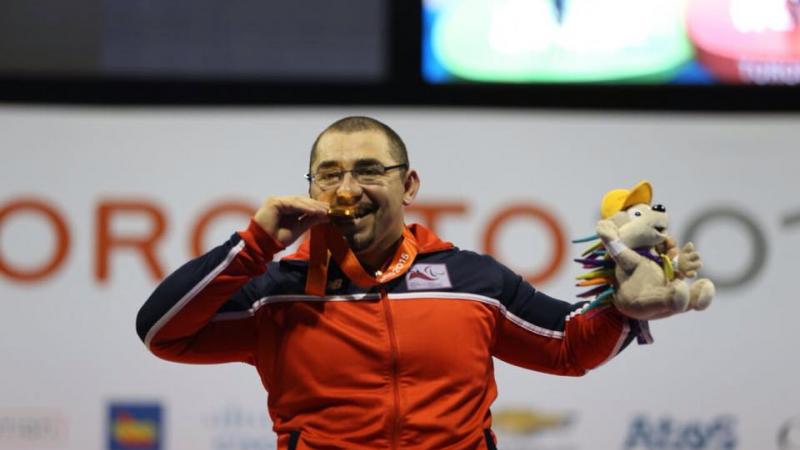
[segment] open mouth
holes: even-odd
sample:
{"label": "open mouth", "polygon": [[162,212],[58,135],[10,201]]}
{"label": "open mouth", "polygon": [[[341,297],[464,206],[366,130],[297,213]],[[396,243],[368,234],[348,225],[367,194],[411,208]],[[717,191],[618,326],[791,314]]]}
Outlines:
{"label": "open mouth", "polygon": [[654,229],[659,233],[664,233],[666,231],[666,227],[660,226],[655,226]]}

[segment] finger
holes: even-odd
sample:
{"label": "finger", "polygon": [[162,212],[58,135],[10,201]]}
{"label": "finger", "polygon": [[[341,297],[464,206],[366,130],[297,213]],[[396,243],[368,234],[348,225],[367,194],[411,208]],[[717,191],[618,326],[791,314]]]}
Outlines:
{"label": "finger", "polygon": [[327,216],[302,215],[291,219],[287,219],[286,227],[294,236],[299,236],[306,232],[314,226],[321,223],[326,222],[329,220]]}
{"label": "finger", "polygon": [[694,251],[694,244],[691,242],[689,242],[684,245],[683,249],[682,249],[684,253],[690,253]]}
{"label": "finger", "polygon": [[328,209],[330,206],[329,202],[321,201],[316,199],[304,197],[300,197],[303,201],[308,203],[312,207],[324,209]]}
{"label": "finger", "polygon": [[686,271],[686,276],[690,278],[692,278],[696,277],[697,273],[696,271],[688,271],[687,273]]}
{"label": "finger", "polygon": [[327,214],[314,214],[312,215],[302,215],[298,218],[298,222],[300,222],[302,226],[309,228],[313,226],[321,223],[325,223],[330,221],[330,216]]}
{"label": "finger", "polygon": [[318,209],[324,209],[329,206],[327,202],[325,202],[311,198],[307,197],[293,197],[291,200],[299,205],[302,205],[309,208]]}
{"label": "finger", "polygon": [[695,271],[701,268],[702,266],[702,264],[698,262],[694,262],[696,263],[687,263],[685,269],[687,271]]}
{"label": "finger", "polygon": [[294,215],[321,216],[327,213],[328,206],[323,202],[308,198],[302,197],[287,197],[279,200],[278,206],[279,210],[282,215]]}
{"label": "finger", "polygon": [[698,261],[701,259],[700,254],[695,252],[696,253],[693,253],[686,255],[688,260],[691,261]]}

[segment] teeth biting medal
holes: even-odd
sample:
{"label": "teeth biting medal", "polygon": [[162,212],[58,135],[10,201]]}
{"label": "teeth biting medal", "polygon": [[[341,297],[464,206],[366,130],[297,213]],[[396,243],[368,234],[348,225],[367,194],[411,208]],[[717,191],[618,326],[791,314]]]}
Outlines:
{"label": "teeth biting medal", "polygon": [[328,215],[334,217],[354,217],[356,213],[356,207],[352,205],[332,205],[328,210]]}
{"label": "teeth biting medal", "polygon": [[357,212],[357,208],[355,200],[350,193],[341,193],[337,194],[332,190],[330,194],[325,196],[325,200],[329,203],[328,214],[330,217],[337,218],[354,218]]}

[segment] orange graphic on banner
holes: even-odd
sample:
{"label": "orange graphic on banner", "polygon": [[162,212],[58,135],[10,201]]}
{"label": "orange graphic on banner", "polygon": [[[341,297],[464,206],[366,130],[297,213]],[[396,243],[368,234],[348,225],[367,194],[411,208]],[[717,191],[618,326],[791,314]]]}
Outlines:
{"label": "orange graphic on banner", "polygon": [[[503,209],[492,218],[483,235],[483,245],[485,253],[497,257],[495,241],[500,229],[505,223],[514,218],[523,217],[533,218],[543,223],[549,232],[554,248],[554,252],[547,265],[539,271],[522,274],[526,280],[533,284],[539,284],[554,276],[564,259],[565,253],[565,239],[560,225],[553,215],[545,210],[529,204],[514,204]],[[531,249],[531,253],[537,250]]]}
{"label": "orange graphic on banner", "polygon": [[148,420],[137,420],[136,418],[126,414],[121,414],[117,417],[113,427],[113,433],[116,441],[129,446],[150,446],[156,441],[157,435],[157,428],[155,422]]}
{"label": "orange graphic on banner", "polygon": [[[156,245],[163,235],[166,228],[166,221],[162,212],[155,204],[141,200],[119,200],[115,201],[102,201],[98,206],[96,213],[96,257],[95,276],[98,281],[107,281],[109,271],[109,256],[114,249],[127,248],[140,253],[144,260],[146,266],[155,279],[162,279],[165,273],[156,256]],[[111,221],[114,216],[121,213],[141,215],[150,219],[152,227],[148,234],[141,236],[115,236],[111,230]]]}
{"label": "orange graphic on banner", "polygon": [[[98,203],[95,211],[94,260],[94,277],[99,282],[106,282],[110,275],[110,260],[113,253],[123,250],[132,251],[139,255],[153,282],[161,280],[165,273],[156,251],[164,236],[167,226],[167,213],[153,202],[139,198],[128,198],[123,200],[103,200]],[[0,205],[0,231],[4,222],[15,214],[33,212],[51,225],[55,238],[55,245],[46,263],[34,268],[22,268],[10,262],[0,248],[0,274],[19,282],[38,282],[50,277],[64,264],[71,248],[71,238],[65,216],[48,202],[37,198],[19,197]],[[544,224],[555,250],[542,269],[523,275],[532,283],[544,283],[555,275],[565,256],[565,241],[561,226],[550,212],[532,203],[517,203],[490,214],[486,227],[480,233],[484,253],[497,257],[496,240],[502,236],[503,225],[516,218],[531,218]],[[243,200],[226,200],[211,204],[188,226],[188,233],[178,235],[187,237],[191,257],[200,256],[204,251],[203,241],[210,225],[225,215],[237,215],[245,219],[250,218],[257,208]],[[463,216],[469,209],[469,203],[456,200],[421,202],[407,208],[409,214],[417,215],[419,221],[436,233],[444,216]],[[112,221],[122,220],[124,216],[135,216],[149,223],[149,229],[137,235],[114,233]]]}
{"label": "orange graphic on banner", "polygon": [[200,215],[195,224],[191,233],[191,241],[190,248],[192,257],[198,257],[208,250],[203,248],[203,239],[210,223],[221,216],[226,215],[239,215],[246,219],[244,223],[246,224],[248,220],[252,217],[258,207],[244,201],[224,201],[219,203],[214,204]]}
{"label": "orange graphic on banner", "polygon": [[70,247],[70,236],[65,222],[55,208],[41,200],[30,198],[21,198],[10,202],[0,209],[0,229],[7,218],[18,212],[32,212],[42,215],[50,224],[55,232],[55,248],[50,259],[40,267],[29,269],[24,269],[17,267],[6,261],[0,251],[0,272],[14,280],[22,282],[36,282],[53,274],[63,263]]}

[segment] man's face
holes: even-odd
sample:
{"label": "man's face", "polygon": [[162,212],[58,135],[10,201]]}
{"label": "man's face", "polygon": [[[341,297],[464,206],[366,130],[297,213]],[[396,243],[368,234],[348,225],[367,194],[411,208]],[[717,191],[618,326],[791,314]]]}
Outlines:
{"label": "man's face", "polygon": [[[351,248],[357,253],[370,253],[384,251],[397,241],[402,234],[404,224],[403,205],[411,202],[416,194],[419,182],[416,172],[395,169],[387,172],[377,184],[360,185],[350,173],[346,173],[340,185],[323,190],[313,181],[310,186],[309,193],[312,198],[336,205],[355,205],[356,213],[354,217],[333,220],[333,223],[347,240]],[[368,130],[350,133],[328,131],[318,141],[316,155],[311,167],[311,173],[316,174],[319,169],[339,168],[345,170],[372,163],[389,166],[405,162],[395,160],[392,156],[388,139],[380,130]]]}

